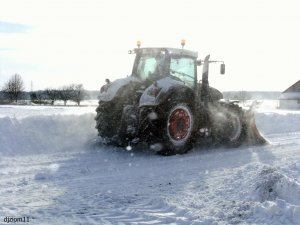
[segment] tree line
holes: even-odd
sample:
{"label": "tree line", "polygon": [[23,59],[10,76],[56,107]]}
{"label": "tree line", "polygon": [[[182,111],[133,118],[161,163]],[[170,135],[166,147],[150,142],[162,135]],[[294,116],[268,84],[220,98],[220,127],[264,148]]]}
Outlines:
{"label": "tree line", "polygon": [[[69,84],[71,85],[66,85],[59,88],[46,88],[45,90],[33,91],[30,92],[30,96],[31,102],[38,104],[47,104],[54,105],[56,101],[60,100],[64,102],[64,105],[66,105],[68,101],[73,101],[79,106],[82,100],[89,98],[82,84]],[[2,87],[0,93],[2,102],[16,102],[16,103],[20,100],[24,98],[25,89],[24,82],[22,78],[19,74],[13,74],[10,78]]]}

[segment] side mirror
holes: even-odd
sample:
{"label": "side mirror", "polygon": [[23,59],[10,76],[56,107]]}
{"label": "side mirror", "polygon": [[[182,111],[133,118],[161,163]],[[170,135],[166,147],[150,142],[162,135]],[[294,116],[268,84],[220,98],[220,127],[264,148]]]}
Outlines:
{"label": "side mirror", "polygon": [[225,65],[223,62],[220,66],[220,74],[223,75],[225,74]]}

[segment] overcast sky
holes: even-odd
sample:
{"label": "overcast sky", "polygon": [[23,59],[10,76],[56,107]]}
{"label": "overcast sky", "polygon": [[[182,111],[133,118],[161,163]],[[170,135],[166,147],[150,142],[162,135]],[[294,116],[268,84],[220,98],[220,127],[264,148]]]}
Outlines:
{"label": "overcast sky", "polygon": [[287,0],[278,1],[274,0],[209,0],[147,0],[94,0],[0,0],[0,87],[13,73],[18,73],[23,77],[27,90],[31,90],[31,81],[34,90],[60,86],[72,83],[82,83],[86,89],[98,90],[106,78],[113,80],[131,74],[133,56],[127,54],[128,50],[134,48],[137,40],[141,41],[143,47],[180,47],[180,39],[186,39],[186,49],[198,51],[200,58],[204,58],[206,54],[211,54],[211,59],[224,60],[226,65],[226,76],[218,75],[219,67],[212,64],[210,71],[210,84],[222,91],[229,90],[243,90],[282,91],[300,79],[300,12],[300,2]]}

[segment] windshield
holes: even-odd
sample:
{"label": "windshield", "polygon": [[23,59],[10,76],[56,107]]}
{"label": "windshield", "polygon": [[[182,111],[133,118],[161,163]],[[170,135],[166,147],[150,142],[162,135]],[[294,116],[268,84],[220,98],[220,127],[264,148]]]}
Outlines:
{"label": "windshield", "polygon": [[171,58],[170,67],[170,73],[171,75],[176,77],[183,81],[187,86],[193,87],[195,82],[195,68],[194,59],[186,57],[181,57],[179,58],[173,57]]}
{"label": "windshield", "polygon": [[160,55],[152,56],[154,55],[142,55],[139,59],[136,71],[136,75],[143,80],[150,79],[154,79],[162,74],[163,70],[163,65],[164,65],[162,56]]}
{"label": "windshield", "polygon": [[152,51],[145,54],[141,54],[137,56],[135,64],[134,75],[142,80],[148,80],[152,81],[162,77],[171,76],[176,79],[183,81],[185,85],[190,87],[194,87],[196,79],[195,59],[191,57],[179,54],[168,54],[164,51],[154,52]]}

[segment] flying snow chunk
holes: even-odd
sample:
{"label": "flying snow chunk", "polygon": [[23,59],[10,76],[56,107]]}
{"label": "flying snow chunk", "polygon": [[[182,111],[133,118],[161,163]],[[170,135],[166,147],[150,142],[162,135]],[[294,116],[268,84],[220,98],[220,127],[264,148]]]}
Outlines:
{"label": "flying snow chunk", "polygon": [[151,149],[157,152],[161,151],[163,147],[161,143],[154,143],[156,144],[152,144],[150,147]]}
{"label": "flying snow chunk", "polygon": [[131,146],[127,146],[126,149],[127,151],[131,151],[132,149],[132,147]]}

